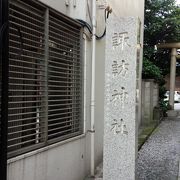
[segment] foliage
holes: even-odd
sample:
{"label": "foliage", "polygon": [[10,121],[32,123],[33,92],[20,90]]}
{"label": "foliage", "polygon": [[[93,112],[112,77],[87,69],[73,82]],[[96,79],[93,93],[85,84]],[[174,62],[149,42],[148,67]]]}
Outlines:
{"label": "foliage", "polygon": [[175,0],[157,0],[149,1],[151,0],[146,0],[145,3],[145,20],[144,24],[145,32],[145,44],[148,45],[153,46],[157,44],[158,43],[175,41],[179,41],[180,39],[180,34],[179,30],[180,26],[180,9],[175,4]]}
{"label": "foliage", "polygon": [[[143,75],[142,73],[143,78],[154,78],[158,83],[160,88],[159,93],[160,98],[159,103],[160,101],[160,106],[164,112],[169,108],[167,103],[163,102],[165,92],[165,88],[162,86],[166,83],[162,78],[169,73],[170,69],[170,49],[161,49],[157,51],[154,46],[159,43],[174,42],[180,42],[180,7],[175,5],[175,0],[145,0],[145,11],[144,32],[144,46]],[[180,70],[177,70],[177,72],[180,76]]]}
{"label": "foliage", "polygon": [[167,113],[167,110],[171,109],[170,105],[162,99],[160,99],[159,104],[160,107],[163,114],[163,116],[167,116],[166,111]]}
{"label": "foliage", "polygon": [[160,69],[158,68],[160,67],[158,67],[146,58],[144,58],[143,63],[143,68],[142,75],[143,79],[156,79],[154,80],[158,82],[162,79],[163,79],[162,73]]}
{"label": "foliage", "polygon": [[160,99],[164,99],[165,97],[166,90],[164,86],[159,86],[159,97]]}
{"label": "foliage", "polygon": [[175,0],[146,0],[145,3],[145,12],[144,33],[144,57],[151,61],[152,62],[159,67],[163,75],[165,75],[169,73],[170,61],[169,62],[170,56],[170,50],[168,49],[163,49],[156,51],[155,50],[155,45],[159,43],[168,42],[179,42],[180,40],[180,7],[176,6],[175,4]]}

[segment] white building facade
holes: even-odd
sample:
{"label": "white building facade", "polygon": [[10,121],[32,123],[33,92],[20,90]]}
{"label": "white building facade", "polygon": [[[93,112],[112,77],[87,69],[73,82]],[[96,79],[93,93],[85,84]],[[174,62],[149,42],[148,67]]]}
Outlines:
{"label": "white building facade", "polygon": [[[73,71],[79,71],[79,68],[82,69],[80,88],[81,89],[80,110],[81,110],[79,120],[77,120],[81,127],[77,133],[71,134],[68,138],[68,136],[42,146],[38,147],[15,154],[9,156],[8,163],[8,180],[82,180],[90,174],[91,162],[91,127],[91,72],[92,42],[87,28],[81,29],[74,20],[70,25],[78,27],[77,33],[81,33],[78,42],[80,42],[79,49],[80,47],[79,59],[82,63]],[[103,141],[104,119],[104,81],[105,73],[104,75],[105,57],[105,41],[106,35],[100,40],[96,40],[95,81],[95,122],[94,126],[95,132],[94,155],[95,166],[102,162],[103,156]],[[96,8],[97,17],[96,21],[97,33],[99,35],[103,34],[105,27],[104,12],[107,5],[109,5],[113,12],[109,14],[109,18],[116,16],[130,16],[139,17],[141,24],[141,34],[140,38],[141,45],[140,58],[141,67],[142,65],[143,29],[144,15],[144,0],[107,0],[106,2],[102,0],[96,0],[97,5]],[[57,20],[59,16],[58,13],[59,12],[73,19],[79,19],[84,21],[91,25],[92,13],[92,0],[40,0],[38,7],[42,5],[42,10],[47,8],[52,9],[53,13],[47,16],[50,17],[57,13]],[[46,43],[49,44],[50,48],[58,48],[52,40],[46,39]],[[36,136],[37,145],[41,141],[37,138],[41,136]],[[141,116],[140,109],[139,111],[137,121],[138,121]],[[141,75],[138,81],[141,87]],[[48,79],[48,75],[52,77],[56,75],[48,74],[46,78]],[[72,34],[75,33],[73,28],[69,28],[72,30]],[[68,31],[62,36],[68,35],[69,31]],[[72,102],[79,102],[76,98]],[[139,99],[141,96],[141,92],[139,92]],[[40,112],[35,114],[39,116],[40,116]],[[55,35],[58,30],[54,30]],[[59,52],[57,52],[51,56],[54,56]],[[76,78],[73,83],[77,82]],[[46,22],[42,22],[47,26]],[[70,47],[67,51],[71,51]],[[141,69],[139,69],[140,75],[141,73]],[[75,90],[79,89],[79,85]],[[48,102],[52,102],[50,98]],[[37,125],[34,129],[38,129]],[[48,108],[43,111],[48,111]],[[33,6],[34,3],[29,5]],[[50,80],[57,81],[56,79]],[[51,90],[49,86],[48,90]],[[53,102],[56,99],[52,99]],[[52,116],[50,114],[46,116]],[[71,38],[72,35],[68,36]],[[139,110],[140,108],[140,103],[139,104]],[[36,53],[41,53],[40,51]],[[16,0],[11,1],[15,2]]]}

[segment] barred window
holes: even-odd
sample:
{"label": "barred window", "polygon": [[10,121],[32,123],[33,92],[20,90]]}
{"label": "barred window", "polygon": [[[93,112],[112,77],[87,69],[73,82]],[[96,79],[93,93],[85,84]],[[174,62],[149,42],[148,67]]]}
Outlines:
{"label": "barred window", "polygon": [[82,121],[82,72],[81,49],[81,26],[75,21],[59,13],[52,9],[48,8],[44,5],[35,1],[11,0],[9,10],[10,25],[9,42],[9,93],[8,124],[8,147],[9,157],[29,151],[45,145],[79,135],[82,133],[83,126]]}

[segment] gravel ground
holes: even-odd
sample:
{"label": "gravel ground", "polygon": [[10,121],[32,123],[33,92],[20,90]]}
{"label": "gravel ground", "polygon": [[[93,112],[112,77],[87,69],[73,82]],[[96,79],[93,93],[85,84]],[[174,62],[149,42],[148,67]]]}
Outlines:
{"label": "gravel ground", "polygon": [[163,121],[153,133],[148,140],[142,147],[138,154],[137,165],[136,176],[137,174],[137,180],[177,180],[179,167],[180,147],[180,119],[178,118],[174,120],[167,120]]}

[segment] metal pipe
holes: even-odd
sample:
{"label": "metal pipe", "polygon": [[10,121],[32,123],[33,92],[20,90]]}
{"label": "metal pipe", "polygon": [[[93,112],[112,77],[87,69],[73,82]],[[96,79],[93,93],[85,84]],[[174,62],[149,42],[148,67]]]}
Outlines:
{"label": "metal pipe", "polygon": [[91,83],[91,128],[90,132],[91,134],[91,176],[93,177],[95,174],[95,158],[94,145],[95,127],[95,70],[96,48],[96,0],[93,0],[92,3],[92,24],[93,28],[92,33],[92,66]]}
{"label": "metal pipe", "polygon": [[84,111],[83,109],[84,123],[84,129],[83,130],[85,134],[86,130],[86,84],[87,86],[86,81],[87,81],[86,77],[87,69],[86,70],[87,62],[87,41],[86,36],[87,35],[83,34],[84,44],[84,109],[83,107]]}

